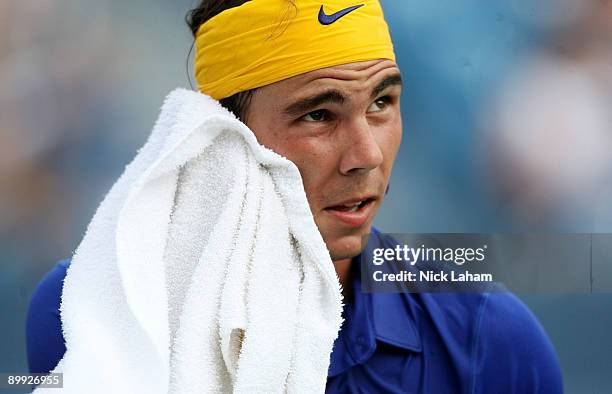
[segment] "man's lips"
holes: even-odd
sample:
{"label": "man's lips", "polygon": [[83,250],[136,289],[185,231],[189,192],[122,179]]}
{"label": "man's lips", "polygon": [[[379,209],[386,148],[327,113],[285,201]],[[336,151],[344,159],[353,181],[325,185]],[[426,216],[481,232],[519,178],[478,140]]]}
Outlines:
{"label": "man's lips", "polygon": [[335,205],[326,208],[323,210],[349,227],[361,227],[371,218],[373,211],[374,203],[378,198],[375,196],[367,196],[363,197],[355,198],[343,201]]}

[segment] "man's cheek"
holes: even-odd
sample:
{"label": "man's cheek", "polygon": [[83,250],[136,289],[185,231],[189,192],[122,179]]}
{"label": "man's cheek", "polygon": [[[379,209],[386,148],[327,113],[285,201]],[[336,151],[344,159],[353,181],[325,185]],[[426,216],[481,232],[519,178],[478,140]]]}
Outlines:
{"label": "man's cheek", "polygon": [[389,167],[391,167],[396,158],[399,151],[401,139],[401,133],[395,135],[387,141],[385,145],[383,150],[386,162],[387,162]]}

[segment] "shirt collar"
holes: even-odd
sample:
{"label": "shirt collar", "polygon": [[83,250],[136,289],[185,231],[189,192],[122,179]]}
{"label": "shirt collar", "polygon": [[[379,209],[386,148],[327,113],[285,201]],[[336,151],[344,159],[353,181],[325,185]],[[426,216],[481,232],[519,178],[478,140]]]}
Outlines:
{"label": "shirt collar", "polygon": [[[392,345],[408,350],[419,352],[421,351],[421,338],[417,326],[415,316],[415,306],[414,295],[407,293],[376,293],[362,294],[362,295],[371,297],[375,330],[377,339]],[[392,237],[384,235],[374,228],[373,229],[367,244],[362,253],[368,253],[372,256],[372,248],[395,248],[397,242]],[[362,259],[358,255],[356,263],[358,264]],[[361,276],[359,279],[359,285],[361,285]],[[366,262],[370,259],[364,259]]]}
{"label": "shirt collar", "polygon": [[[352,284],[353,296],[352,300],[345,305],[343,313],[344,321],[338,337],[334,343],[328,376],[335,376],[355,365],[364,362],[372,356],[376,349],[376,342],[381,341],[399,348],[415,352],[421,352],[421,339],[416,327],[410,295],[402,293],[363,293],[361,290],[360,255],[352,260],[351,267],[354,272],[354,280]],[[394,245],[384,245],[388,242],[392,242],[393,238],[387,239],[373,229],[366,247],[362,253],[370,253],[372,248],[381,247],[394,247]]]}

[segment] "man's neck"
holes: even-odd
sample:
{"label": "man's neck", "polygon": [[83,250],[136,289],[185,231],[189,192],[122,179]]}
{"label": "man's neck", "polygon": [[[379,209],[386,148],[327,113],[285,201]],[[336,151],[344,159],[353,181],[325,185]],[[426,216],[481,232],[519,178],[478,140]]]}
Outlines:
{"label": "man's neck", "polygon": [[348,258],[342,260],[334,261],[334,266],[343,290],[343,295],[345,299],[345,303],[352,295],[352,283],[353,279],[351,267],[351,263],[352,259]]}

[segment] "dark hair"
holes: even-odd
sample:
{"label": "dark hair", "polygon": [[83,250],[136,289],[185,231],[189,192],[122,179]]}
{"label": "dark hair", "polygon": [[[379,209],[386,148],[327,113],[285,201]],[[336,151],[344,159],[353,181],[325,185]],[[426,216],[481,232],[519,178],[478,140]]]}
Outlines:
{"label": "dark hair", "polygon": [[[187,13],[185,20],[195,39],[195,36],[200,26],[216,15],[228,9],[240,6],[250,0],[202,0],[198,6]],[[243,121],[245,116],[253,93],[256,89],[239,92],[229,97],[219,100],[222,106],[234,113],[237,117]]]}

